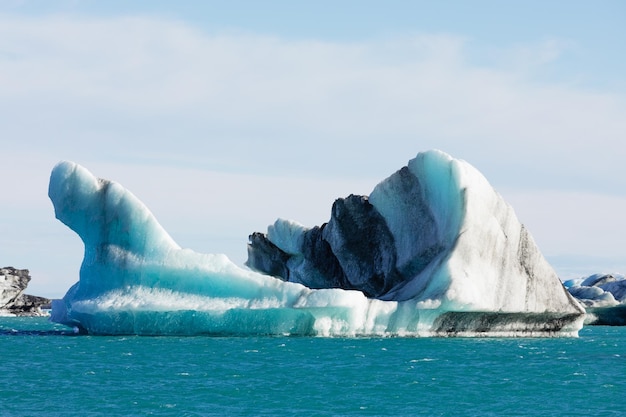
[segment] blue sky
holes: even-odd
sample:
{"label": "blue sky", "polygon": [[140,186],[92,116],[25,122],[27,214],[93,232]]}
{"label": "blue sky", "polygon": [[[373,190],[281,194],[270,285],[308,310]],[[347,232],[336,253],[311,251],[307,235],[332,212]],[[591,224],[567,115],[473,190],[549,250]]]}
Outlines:
{"label": "blue sky", "polygon": [[626,144],[626,3],[619,1],[534,1],[520,2],[474,1],[215,2],[6,0],[0,3],[0,111],[2,115],[0,190],[5,197],[0,216],[0,264],[31,269],[31,292],[58,298],[77,278],[83,249],[78,238],[56,220],[46,193],[50,170],[58,160],[74,160],[97,175],[119,181],[143,200],[179,244],[203,252],[222,252],[241,265],[249,232],[262,231],[279,216],[313,225],[327,221],[333,199],[353,193],[366,193],[423,149],[439,148],[476,166],[515,209],[561,277],[571,277],[599,271],[626,272],[625,242],[626,178],[622,173]]}

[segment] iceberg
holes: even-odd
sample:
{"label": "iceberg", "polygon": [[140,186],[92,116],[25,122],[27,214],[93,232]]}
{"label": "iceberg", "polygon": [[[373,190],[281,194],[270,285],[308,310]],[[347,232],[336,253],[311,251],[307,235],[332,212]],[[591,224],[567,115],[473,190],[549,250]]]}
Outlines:
{"label": "iceberg", "polygon": [[626,325],[626,277],[621,274],[611,274],[599,273],[582,278],[565,281],[564,284],[568,291],[585,306],[587,314],[585,320],[585,324],[594,325]]}
{"label": "iceberg", "polygon": [[53,168],[48,192],[57,218],[81,237],[85,250],[79,278],[62,299],[52,301],[51,320],[93,334],[182,335],[271,335],[360,336],[576,336],[584,317],[584,308],[567,292],[514,213],[475,168],[438,150],[418,154],[408,165],[379,184],[369,197],[353,196],[335,202],[330,223],[310,229],[292,221],[278,220],[266,234],[255,233],[250,237],[248,269],[237,266],[224,255],[199,253],[179,247],[140,200],[116,182],[100,179],[75,163],[62,161]]}
{"label": "iceberg", "polygon": [[42,316],[47,314],[41,309],[50,303],[49,299],[42,297],[35,296],[24,293],[31,279],[31,277],[28,269],[17,269],[10,266],[0,268],[0,316]]}

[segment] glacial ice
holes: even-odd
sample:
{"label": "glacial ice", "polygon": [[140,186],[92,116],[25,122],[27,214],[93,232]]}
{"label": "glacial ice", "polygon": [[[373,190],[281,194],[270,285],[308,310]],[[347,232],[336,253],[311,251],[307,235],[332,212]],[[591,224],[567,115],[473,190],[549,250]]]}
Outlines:
{"label": "glacial ice", "polygon": [[598,273],[583,278],[573,279],[563,282],[569,292],[585,306],[587,313],[585,320],[585,324],[600,325],[626,325],[626,277],[621,274],[610,274]]}
{"label": "glacial ice", "polygon": [[[51,320],[91,334],[188,335],[197,334],[234,335],[411,336],[575,336],[582,325],[584,310],[566,291],[513,212],[476,169],[439,151],[428,151],[410,161],[407,170],[421,182],[422,188],[405,193],[405,183],[391,177],[377,186],[368,199],[385,222],[391,237],[385,245],[394,247],[394,257],[380,264],[403,271],[402,277],[380,287],[384,292],[378,297],[366,297],[361,290],[336,288],[310,288],[299,282],[289,282],[291,276],[307,281],[307,273],[318,285],[327,279],[311,261],[307,267],[302,251],[310,229],[294,222],[280,221],[270,228],[265,243],[280,248],[281,259],[277,261],[258,253],[258,262],[289,276],[280,278],[238,267],[222,254],[201,254],[178,246],[144,205],[133,194],[115,182],[99,179],[75,163],[64,161],[56,165],[51,174],[49,192],[57,218],[81,236],[85,249],[79,280],[62,299],[52,302]],[[360,268],[367,264],[360,258],[350,264]],[[418,209],[414,205],[415,192],[419,192]],[[338,232],[333,237],[340,240],[346,236]],[[424,253],[430,254],[424,259],[416,259]]]}

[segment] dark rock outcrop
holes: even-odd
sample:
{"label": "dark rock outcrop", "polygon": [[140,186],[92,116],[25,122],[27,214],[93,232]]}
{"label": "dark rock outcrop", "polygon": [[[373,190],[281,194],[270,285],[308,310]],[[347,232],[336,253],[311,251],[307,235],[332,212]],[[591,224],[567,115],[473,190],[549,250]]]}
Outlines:
{"label": "dark rock outcrop", "polygon": [[34,316],[43,315],[41,307],[50,304],[50,300],[46,298],[25,294],[24,292],[31,279],[28,269],[18,269],[11,267],[0,268],[0,312],[22,316]]}

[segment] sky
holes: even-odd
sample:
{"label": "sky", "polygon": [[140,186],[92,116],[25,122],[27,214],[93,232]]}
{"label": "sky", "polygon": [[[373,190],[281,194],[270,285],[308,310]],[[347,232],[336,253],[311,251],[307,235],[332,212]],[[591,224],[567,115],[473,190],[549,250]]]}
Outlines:
{"label": "sky", "polygon": [[0,0],[0,265],[31,270],[30,294],[59,298],[78,278],[83,248],[80,238],[56,219],[47,192],[51,169],[60,160],[76,161],[98,176],[119,182],[140,198],[179,245],[206,253],[224,253],[241,266],[245,261],[248,234],[264,230],[279,216],[312,226],[328,221],[333,200],[352,194],[369,194],[373,187],[422,151],[437,148],[475,165],[513,208],[563,280],[599,272],[626,272],[626,176],[622,174],[626,148],[626,2],[620,1],[367,1],[190,1]]}

